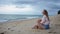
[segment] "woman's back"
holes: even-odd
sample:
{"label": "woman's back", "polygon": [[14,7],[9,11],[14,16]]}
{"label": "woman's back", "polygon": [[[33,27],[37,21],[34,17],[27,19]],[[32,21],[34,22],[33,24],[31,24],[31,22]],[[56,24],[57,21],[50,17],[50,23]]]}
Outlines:
{"label": "woman's back", "polygon": [[45,23],[43,24],[48,25],[50,22],[46,16],[44,16],[45,18]]}

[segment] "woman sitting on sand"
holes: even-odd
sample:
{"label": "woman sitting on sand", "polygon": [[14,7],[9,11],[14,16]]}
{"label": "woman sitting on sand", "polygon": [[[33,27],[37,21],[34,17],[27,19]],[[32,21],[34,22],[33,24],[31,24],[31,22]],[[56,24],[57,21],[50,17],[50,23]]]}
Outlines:
{"label": "woman sitting on sand", "polygon": [[47,10],[43,10],[42,14],[43,12],[43,18],[38,20],[37,25],[36,25],[32,28],[37,29],[49,29],[49,24],[50,22]]}

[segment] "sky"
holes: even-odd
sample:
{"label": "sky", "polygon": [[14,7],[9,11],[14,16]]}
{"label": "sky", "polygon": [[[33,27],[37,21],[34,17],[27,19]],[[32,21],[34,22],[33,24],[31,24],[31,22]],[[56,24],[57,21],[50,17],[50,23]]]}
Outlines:
{"label": "sky", "polygon": [[60,11],[60,0],[0,0],[0,14],[16,14],[29,15],[42,15],[42,11],[45,9],[48,11],[49,15],[56,15],[58,11],[59,9]]}

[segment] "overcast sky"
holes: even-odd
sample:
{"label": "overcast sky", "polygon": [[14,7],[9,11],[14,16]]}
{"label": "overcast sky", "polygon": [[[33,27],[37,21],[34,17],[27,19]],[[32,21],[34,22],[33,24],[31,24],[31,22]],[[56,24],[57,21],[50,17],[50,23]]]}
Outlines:
{"label": "overcast sky", "polygon": [[42,12],[45,8],[49,13],[49,15],[53,15],[57,14],[57,12],[60,8],[60,0],[0,0],[0,14],[22,14],[26,15],[24,14],[31,15],[38,15],[42,14]]}

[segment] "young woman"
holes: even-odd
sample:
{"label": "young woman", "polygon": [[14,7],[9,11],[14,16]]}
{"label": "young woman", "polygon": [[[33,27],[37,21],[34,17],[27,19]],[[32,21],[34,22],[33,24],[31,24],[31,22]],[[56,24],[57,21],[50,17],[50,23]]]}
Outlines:
{"label": "young woman", "polygon": [[37,26],[36,24],[33,28],[38,29],[49,29],[49,26],[50,22],[47,10],[43,10],[42,14],[43,12],[43,18],[38,20],[37,22]]}

